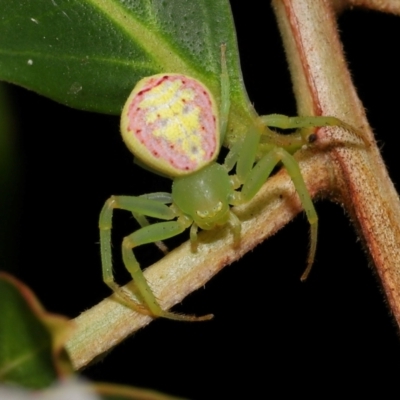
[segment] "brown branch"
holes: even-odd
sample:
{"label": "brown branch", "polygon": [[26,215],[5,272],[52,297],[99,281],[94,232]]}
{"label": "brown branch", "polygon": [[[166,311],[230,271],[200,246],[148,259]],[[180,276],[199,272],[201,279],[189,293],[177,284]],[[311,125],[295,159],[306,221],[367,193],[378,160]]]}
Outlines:
{"label": "brown branch", "polygon": [[[333,12],[328,1],[316,2],[312,0],[287,0],[283,1],[273,1],[284,41],[291,70],[300,115],[319,114],[334,115],[363,131],[372,142],[372,132],[366,120],[364,110],[357,96],[346,66]],[[373,144],[368,149],[361,146],[336,146],[329,153],[332,159],[332,164],[337,179],[339,198],[351,216],[373,259],[391,308],[396,320],[400,325],[400,252],[398,244],[400,240],[400,205],[398,196],[389,177],[377,146]],[[350,138],[336,136],[321,138],[320,143],[339,142],[346,143]]]}
{"label": "brown branch", "polygon": [[357,7],[366,8],[377,11],[400,15],[400,2],[396,0],[333,0],[332,2],[334,7],[337,12],[341,12],[343,10],[347,8]]}

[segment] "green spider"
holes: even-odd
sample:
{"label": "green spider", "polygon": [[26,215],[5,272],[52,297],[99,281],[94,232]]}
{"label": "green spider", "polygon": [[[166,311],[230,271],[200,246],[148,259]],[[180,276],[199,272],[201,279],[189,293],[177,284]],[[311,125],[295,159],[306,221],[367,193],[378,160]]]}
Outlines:
{"label": "green spider", "polygon": [[[210,91],[199,80],[179,74],[165,73],[142,79],[132,91],[122,111],[121,130],[124,142],[143,167],[173,180],[171,193],[157,192],[136,197],[130,196],[112,196],[106,202],[101,212],[99,221],[102,264],[104,282],[122,299],[138,312],[152,316],[178,320],[195,321],[211,319],[211,315],[199,317],[177,314],[162,310],[147,282],[133,252],[134,247],[154,242],[163,249],[162,241],[177,235],[190,227],[190,241],[196,245],[198,228],[209,230],[230,223],[235,245],[240,241],[241,223],[230,207],[247,203],[255,196],[278,163],[283,164],[292,180],[308,219],[311,231],[310,246],[306,270],[301,279],[306,279],[314,260],[317,242],[318,217],[297,162],[291,154],[317,139],[309,128],[337,126],[352,130],[349,126],[334,117],[288,117],[276,114],[260,117],[256,125],[250,128],[245,137],[235,143],[228,153],[222,166],[216,162],[226,131],[230,106],[230,89],[225,54],[225,45],[221,45],[221,97],[220,114]],[[122,250],[123,262],[133,278],[140,303],[133,299],[132,294],[115,282],[112,270],[111,239],[112,217],[114,208],[130,211],[142,227],[123,239]],[[280,135],[272,131],[268,127],[299,130],[288,135]],[[147,217],[167,221],[149,224]],[[235,174],[228,174],[236,167]]]}

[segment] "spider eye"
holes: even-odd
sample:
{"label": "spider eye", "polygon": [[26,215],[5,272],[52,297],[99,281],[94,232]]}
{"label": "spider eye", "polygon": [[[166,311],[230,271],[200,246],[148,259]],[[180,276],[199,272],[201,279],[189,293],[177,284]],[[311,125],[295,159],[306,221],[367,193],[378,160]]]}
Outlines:
{"label": "spider eye", "polygon": [[314,133],[313,133],[309,135],[308,138],[308,142],[310,143],[314,143],[317,139],[317,135]]}
{"label": "spider eye", "polygon": [[204,219],[209,217],[212,218],[216,216],[222,209],[223,208],[223,204],[221,201],[217,201],[219,202],[212,208],[211,212],[207,210],[203,211],[199,210],[195,211],[199,218],[200,218]]}

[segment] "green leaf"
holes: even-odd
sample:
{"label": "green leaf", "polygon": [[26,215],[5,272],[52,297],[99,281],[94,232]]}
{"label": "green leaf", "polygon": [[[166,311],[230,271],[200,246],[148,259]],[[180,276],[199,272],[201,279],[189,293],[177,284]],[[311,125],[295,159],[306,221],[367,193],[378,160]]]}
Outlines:
{"label": "green leaf", "polygon": [[162,72],[179,72],[202,80],[215,95],[219,98],[221,44],[226,42],[233,108],[245,120],[253,118],[253,111],[243,87],[234,27],[229,2],[225,0],[154,0],[24,0],[18,1],[0,0],[2,15],[0,22],[0,79],[21,85],[72,107],[106,113],[119,114],[126,99],[137,81],[143,77]]}
{"label": "green leaf", "polygon": [[46,313],[36,299],[32,292],[24,285],[5,273],[0,273],[0,383],[12,384],[35,389],[47,387],[55,381],[60,374],[65,375],[71,371],[63,348],[63,344],[71,331],[71,325],[65,318]]}

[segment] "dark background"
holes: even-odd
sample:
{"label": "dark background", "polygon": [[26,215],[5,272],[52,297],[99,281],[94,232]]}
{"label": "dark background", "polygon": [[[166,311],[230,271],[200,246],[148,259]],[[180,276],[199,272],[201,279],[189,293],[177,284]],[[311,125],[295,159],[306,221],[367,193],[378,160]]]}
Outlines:
{"label": "dark background", "polygon": [[[121,344],[96,365],[84,370],[84,375],[93,379],[154,388],[169,393],[195,399],[229,398],[233,395],[249,398],[276,390],[281,394],[296,387],[299,393],[320,393],[321,388],[362,392],[376,388],[382,393],[398,390],[398,373],[400,365],[400,341],[397,328],[390,314],[368,258],[349,220],[340,206],[322,201],[315,204],[320,218],[319,240],[316,261],[308,281],[302,285],[299,278],[305,266],[308,246],[308,225],[304,214],[241,260],[226,268],[202,289],[188,297],[179,308],[181,312],[197,314],[215,313],[215,320],[205,323],[186,323],[158,320]],[[73,110],[20,88],[9,87],[18,122],[17,148],[21,159],[20,174],[16,174],[15,190],[19,191],[14,203],[18,208],[18,232],[10,232],[9,238],[18,237],[13,248],[11,238],[7,249],[17,266],[12,272],[32,288],[48,310],[74,317],[111,293],[102,282],[98,240],[98,215],[105,200],[112,194],[140,194],[170,189],[170,182],[142,170],[132,164],[132,157],[123,144],[118,131],[119,118]],[[393,16],[357,10],[347,12],[338,19],[346,54],[356,86],[380,145],[391,176],[396,184],[400,179],[396,144],[398,104],[391,101],[400,92],[400,62],[393,49],[400,41],[400,19]],[[243,72],[250,99],[260,114],[276,113],[296,115],[289,74],[272,10],[245,7],[242,1],[231,1],[236,24]],[[119,248],[118,237],[133,231],[135,226],[127,213],[121,213],[115,220],[118,227],[115,249]],[[138,251],[143,266],[151,265],[157,255],[152,246]]]}

